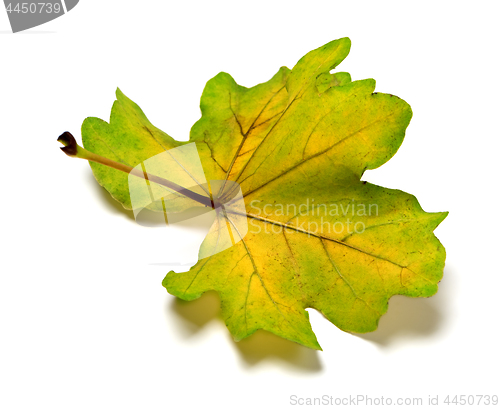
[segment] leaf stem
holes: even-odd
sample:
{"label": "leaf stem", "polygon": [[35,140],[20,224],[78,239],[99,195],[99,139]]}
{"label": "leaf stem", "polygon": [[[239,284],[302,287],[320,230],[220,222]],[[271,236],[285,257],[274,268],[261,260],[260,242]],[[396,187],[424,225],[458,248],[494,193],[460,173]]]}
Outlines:
{"label": "leaf stem", "polygon": [[208,207],[214,207],[214,205],[211,197],[204,196],[183,187],[173,182],[155,175],[147,174],[142,171],[127,165],[107,158],[91,152],[78,145],[73,135],[69,132],[65,132],[56,139],[64,145],[60,149],[69,156],[83,159],[101,164],[150,181],[166,187],[176,192],[202,204]]}

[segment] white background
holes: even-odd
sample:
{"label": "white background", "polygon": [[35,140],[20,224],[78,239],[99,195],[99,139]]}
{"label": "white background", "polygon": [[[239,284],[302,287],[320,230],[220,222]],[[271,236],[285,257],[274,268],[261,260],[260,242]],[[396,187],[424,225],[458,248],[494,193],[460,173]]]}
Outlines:
{"label": "white background", "polygon": [[[439,395],[440,402],[448,395],[499,394],[499,201],[497,171],[499,145],[498,14],[497,2],[338,2],[208,1],[190,2],[82,0],[68,15],[26,32],[11,35],[6,13],[0,9],[0,121],[1,151],[0,396],[0,408],[196,408],[200,407],[289,408],[291,394],[300,397],[367,395],[371,397],[423,397]],[[350,72],[353,79],[376,78],[378,92],[392,93],[410,102],[414,115],[399,153],[381,168],[364,174],[364,180],[416,194],[425,211],[451,211],[435,233],[447,249],[446,267],[438,294],[428,300],[394,297],[376,332],[358,337],[341,331],[312,309],[311,323],[324,352],[317,352],[263,333],[235,344],[218,315],[218,297],[210,293],[191,303],[177,302],[160,284],[168,270],[169,255],[202,239],[194,228],[171,230],[140,226],[97,185],[86,162],[65,157],[55,139],[68,129],[80,140],[80,127],[84,117],[95,116],[108,120],[116,86],[141,106],[153,124],[180,140],[187,140],[191,126],[199,117],[199,101],[205,82],[222,70],[228,72],[242,85],[251,86],[268,80],[283,64],[291,68],[306,52],[344,35],[352,39],[351,53],[338,69]]]}

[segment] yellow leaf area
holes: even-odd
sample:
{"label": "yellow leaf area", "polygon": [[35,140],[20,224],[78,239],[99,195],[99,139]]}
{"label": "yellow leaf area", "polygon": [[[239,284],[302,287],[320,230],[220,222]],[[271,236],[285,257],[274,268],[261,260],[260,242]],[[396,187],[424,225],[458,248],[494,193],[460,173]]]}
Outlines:
{"label": "yellow leaf area", "polygon": [[[207,180],[227,180],[240,187],[245,201],[248,232],[230,248],[201,260],[186,273],[169,272],[162,283],[170,293],[185,300],[194,300],[210,289],[219,293],[223,318],[235,340],[240,340],[261,329],[314,349],[321,349],[309,321],[306,308],[314,308],[343,331],[362,333],[375,330],[391,296],[398,294],[425,298],[435,293],[444,268],[445,250],[432,232],[448,213],[424,213],[415,197],[402,191],[384,188],[359,181],[365,170],[379,167],[393,156],[401,144],[412,115],[410,106],[398,97],[374,92],[375,80],[351,81],[350,74],[331,71],[349,54],[350,40],[342,37],[306,54],[291,71],[283,66],[270,81],[251,88],[240,87],[227,73],[221,73],[207,83],[201,99],[202,118],[192,127],[190,141],[196,144]],[[90,117],[84,122],[82,132],[85,148],[133,166],[154,155],[182,144],[151,125],[140,109],[119,91],[109,123]],[[96,178],[125,207],[130,208],[126,175],[98,164],[91,164]]]}

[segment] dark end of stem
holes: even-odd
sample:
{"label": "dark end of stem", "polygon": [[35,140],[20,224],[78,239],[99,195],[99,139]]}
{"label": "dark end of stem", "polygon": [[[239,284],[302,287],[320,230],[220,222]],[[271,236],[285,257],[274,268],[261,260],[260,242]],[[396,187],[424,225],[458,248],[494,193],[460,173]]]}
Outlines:
{"label": "dark end of stem", "polygon": [[78,146],[75,139],[71,133],[67,131],[66,131],[58,137],[57,141],[58,141],[64,145],[64,146],[59,148],[63,151],[63,152],[69,156],[76,156],[77,152],[77,146]]}

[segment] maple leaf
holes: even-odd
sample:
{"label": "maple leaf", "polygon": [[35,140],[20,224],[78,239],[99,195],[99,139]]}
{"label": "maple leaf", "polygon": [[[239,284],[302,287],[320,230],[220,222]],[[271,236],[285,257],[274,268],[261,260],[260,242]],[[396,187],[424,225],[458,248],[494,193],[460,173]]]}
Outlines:
{"label": "maple leaf", "polygon": [[[342,72],[330,73],[349,53],[350,40],[342,37],[306,54],[291,71],[284,66],[267,82],[248,89],[238,85],[230,75],[222,72],[207,83],[201,99],[202,118],[192,127],[189,143],[194,141],[207,181],[222,180],[218,194],[240,188],[245,206],[243,213],[249,227],[246,233],[241,233],[227,212],[219,212],[217,221],[224,220],[236,237],[228,248],[201,258],[189,271],[182,273],[169,272],[162,283],[168,292],[184,300],[194,300],[210,289],[219,293],[223,318],[235,340],[240,340],[261,329],[314,349],[321,349],[309,322],[307,308],[314,308],[343,331],[362,333],[375,330],[393,295],[400,294],[413,297],[427,297],[435,293],[443,271],[446,251],[432,232],[446,216],[448,212],[424,213],[415,197],[402,191],[379,187],[360,180],[365,170],[379,167],[393,156],[401,144],[412,114],[410,106],[399,97],[374,92],[375,80],[351,81],[350,75]],[[109,124],[97,118],[87,118],[82,125],[82,140],[87,150],[122,164],[113,168],[107,163],[90,162],[97,181],[128,209],[132,209],[127,172],[154,156],[187,144],[175,140],[151,124],[139,107],[118,90]],[[204,194],[188,191],[198,204],[209,206],[211,201],[198,199]],[[149,204],[150,209],[161,211],[161,203]],[[213,226],[212,233],[220,235],[220,228]],[[205,240],[214,240],[210,233]]]}

